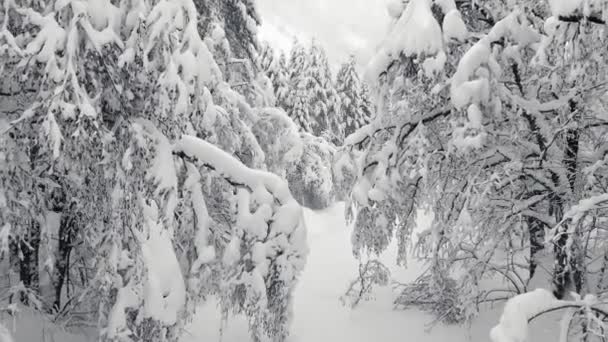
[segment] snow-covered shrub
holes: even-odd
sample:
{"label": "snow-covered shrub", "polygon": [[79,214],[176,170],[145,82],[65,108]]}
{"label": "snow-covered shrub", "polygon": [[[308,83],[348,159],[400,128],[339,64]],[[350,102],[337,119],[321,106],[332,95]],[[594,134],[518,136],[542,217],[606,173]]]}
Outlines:
{"label": "snow-covered shrub", "polygon": [[263,151],[265,158],[265,162],[269,171],[286,178],[288,170],[301,160],[304,146],[297,127],[294,123],[283,110],[275,108],[265,108],[260,111],[258,119],[252,128],[252,130]]}
{"label": "snow-covered shrub", "polygon": [[333,146],[323,139],[319,138],[307,133],[301,133],[303,148],[301,159],[291,166],[287,171],[287,178],[291,191],[296,199],[303,205],[312,209],[323,209],[328,207],[333,201],[333,179],[331,162],[335,151]]}
{"label": "snow-covered shrub", "polygon": [[335,201],[346,201],[348,198],[356,180],[357,175],[357,171],[355,163],[355,156],[347,149],[337,148],[335,153],[333,155],[332,165],[333,183],[333,192]]}
{"label": "snow-covered shrub", "polygon": [[361,261],[359,264],[359,274],[357,278],[352,281],[344,295],[340,298],[343,305],[347,305],[354,309],[363,299],[363,301],[371,299],[372,293],[375,286],[388,286],[390,278],[390,270],[378,260],[368,260],[364,265]]}
{"label": "snow-covered shrub", "polygon": [[454,279],[445,276],[439,277],[435,275],[425,275],[418,278],[415,282],[408,284],[400,284],[398,287],[399,294],[395,299],[394,303],[395,307],[400,309],[417,308],[426,312],[434,316],[438,322],[449,324],[461,324],[467,321],[467,308],[465,304],[462,300],[463,290]]}

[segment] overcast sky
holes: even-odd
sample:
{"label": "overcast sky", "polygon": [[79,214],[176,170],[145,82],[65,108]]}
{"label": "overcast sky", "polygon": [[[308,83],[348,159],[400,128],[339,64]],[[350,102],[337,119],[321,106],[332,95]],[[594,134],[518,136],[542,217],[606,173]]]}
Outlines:
{"label": "overcast sky", "polygon": [[360,65],[364,66],[372,55],[377,44],[383,39],[389,20],[386,8],[387,0],[257,0],[258,6],[263,22],[260,32],[261,39],[268,41],[276,47],[286,50],[290,48],[294,35],[304,41],[308,42],[314,37],[326,50],[331,63],[335,67],[347,59],[349,55],[354,53],[357,57]]}

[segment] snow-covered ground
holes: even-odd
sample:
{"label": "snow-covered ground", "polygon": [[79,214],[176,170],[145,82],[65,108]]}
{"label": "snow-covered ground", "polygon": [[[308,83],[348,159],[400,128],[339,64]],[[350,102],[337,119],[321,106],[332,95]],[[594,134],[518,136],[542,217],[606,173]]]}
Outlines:
{"label": "snow-covered ground", "polygon": [[[310,253],[306,267],[301,277],[295,294],[293,330],[290,342],[402,342],[406,341],[427,342],[482,342],[489,341],[489,330],[498,322],[502,305],[483,313],[470,328],[466,327],[436,325],[430,330],[431,317],[416,310],[398,311],[392,310],[392,295],[390,287],[377,289],[374,300],[362,303],[354,310],[343,306],[339,299],[356,273],[358,265],[351,252],[350,236],[351,230],[345,223],[343,215],[345,205],[341,203],[321,212],[305,211]],[[211,301],[200,309],[181,342],[246,342],[250,340],[245,317],[233,318],[222,327],[219,311],[215,302]],[[96,339],[79,338],[47,326],[40,334],[34,332],[41,329],[31,329],[33,322],[28,318],[18,324],[15,336],[16,342],[60,341],[83,342]],[[422,266],[411,259],[408,269],[399,268],[394,264],[396,249],[393,245],[380,259],[391,268],[393,277],[402,282],[414,280],[420,271]],[[535,321],[529,341],[556,341],[555,333],[558,328],[559,315]]]}

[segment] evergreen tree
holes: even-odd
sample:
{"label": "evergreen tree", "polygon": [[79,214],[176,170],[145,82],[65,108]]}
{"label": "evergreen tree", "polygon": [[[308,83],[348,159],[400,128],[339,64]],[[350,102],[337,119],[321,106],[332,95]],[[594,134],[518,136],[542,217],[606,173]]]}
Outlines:
{"label": "evergreen tree", "polygon": [[354,56],[351,56],[348,62],[342,64],[338,72],[336,82],[336,89],[341,101],[340,111],[341,123],[340,130],[344,137],[348,136],[369,122],[372,110],[368,94],[362,83],[356,70],[356,61]]}
{"label": "evergreen tree", "polygon": [[285,110],[288,114],[301,129],[306,132],[312,132],[315,122],[311,122],[310,111],[310,93],[308,88],[311,84],[308,71],[310,65],[309,56],[304,47],[296,39],[290,53],[288,80],[289,89],[285,98]]}
{"label": "evergreen tree", "polygon": [[276,73],[276,77],[272,81],[277,103],[277,107],[278,106],[286,110],[288,101],[289,91],[289,73],[286,56],[283,51],[279,56]]}
{"label": "evergreen tree", "polygon": [[336,118],[336,114],[338,97],[334,87],[327,57],[324,49],[313,40],[309,52],[309,58],[310,62],[306,70],[305,79],[307,83],[306,87],[309,91],[310,111],[313,128],[313,132],[316,136],[329,135],[333,129],[332,123]]}
{"label": "evergreen tree", "polygon": [[226,80],[236,91],[243,95],[252,103],[261,103],[268,102],[265,87],[259,80],[259,71],[255,62],[259,45],[256,32],[260,19],[254,0],[193,0],[199,13],[202,18],[198,25],[201,36],[211,40],[211,49]]}
{"label": "evergreen tree", "polygon": [[257,36],[257,25],[262,23],[254,0],[193,0],[198,12],[201,17],[198,24],[202,36],[211,36],[217,23],[225,30],[225,35],[228,41],[234,57],[238,59],[247,59],[251,61],[255,60],[256,52],[259,47]]}
{"label": "evergreen tree", "polygon": [[362,115],[362,120],[359,121],[359,128],[369,123],[373,118],[375,114],[375,107],[373,102],[371,93],[369,87],[367,83],[361,80],[361,90],[360,97],[361,95],[360,107]]}
{"label": "evergreen tree", "polygon": [[293,121],[305,132],[309,133],[313,132],[314,122],[311,117],[310,110],[309,94],[309,90],[306,86],[306,82],[302,81],[294,85],[296,90],[291,90],[293,104],[290,110],[289,114]]}
{"label": "evergreen tree", "polygon": [[276,79],[277,69],[278,71],[278,61],[275,55],[275,51],[266,41],[261,44],[261,49],[258,55],[257,60],[260,68],[266,75],[271,80]]}
{"label": "evergreen tree", "polygon": [[291,86],[300,82],[305,74],[305,72],[309,65],[309,57],[304,46],[295,38],[289,56],[289,60],[288,64],[289,68],[288,77],[290,85]]}
{"label": "evergreen tree", "polygon": [[286,97],[288,92],[288,84],[287,71],[286,58],[283,52],[277,57],[276,53],[272,47],[266,43],[264,43],[259,58],[258,58],[261,71],[268,77],[271,83],[276,101],[276,105],[282,108],[285,108]]}

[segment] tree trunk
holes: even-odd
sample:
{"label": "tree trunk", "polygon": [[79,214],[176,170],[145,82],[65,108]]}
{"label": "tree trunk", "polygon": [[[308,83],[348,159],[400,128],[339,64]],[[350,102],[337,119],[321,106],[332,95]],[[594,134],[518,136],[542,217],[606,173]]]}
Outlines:
{"label": "tree trunk", "polygon": [[530,255],[529,268],[529,279],[532,279],[535,273],[536,269],[538,265],[537,255],[544,249],[544,241],[545,237],[544,230],[544,223],[537,219],[533,217],[528,217],[526,218],[529,236],[529,241],[530,245],[529,250]]}
{"label": "tree trunk", "polygon": [[76,222],[71,212],[64,212],[61,218],[58,235],[58,252],[56,257],[53,278],[53,282],[55,294],[53,309],[57,311],[61,310],[61,299],[63,286],[69,270],[70,261],[69,260],[70,256],[77,231]]}
{"label": "tree trunk", "polygon": [[[559,232],[563,233],[560,237],[555,246],[555,264],[553,277],[554,293],[558,299],[562,299],[569,285],[573,285],[576,292],[580,294],[583,284],[583,266],[580,261],[580,256],[583,252],[580,244],[578,231],[570,236],[564,232],[568,232],[568,225],[575,223],[564,222]],[[568,129],[565,135],[565,147],[563,164],[566,170],[568,182],[572,193],[572,199],[576,199],[576,185],[578,166],[578,159],[580,132],[578,128]],[[560,201],[561,210],[559,210],[559,215],[556,215],[557,222],[561,222],[564,202]],[[571,112],[576,110],[576,103],[571,100],[570,105]],[[576,239],[571,245],[571,249],[567,249],[568,239]]]}
{"label": "tree trunk", "polygon": [[[19,247],[21,254],[19,264],[19,272],[21,281],[29,293],[39,294],[39,250],[41,234],[40,228],[40,224],[32,218],[29,229],[26,235],[24,235],[19,243]],[[29,304],[28,295],[27,293],[21,293],[21,299],[24,305]]]}

